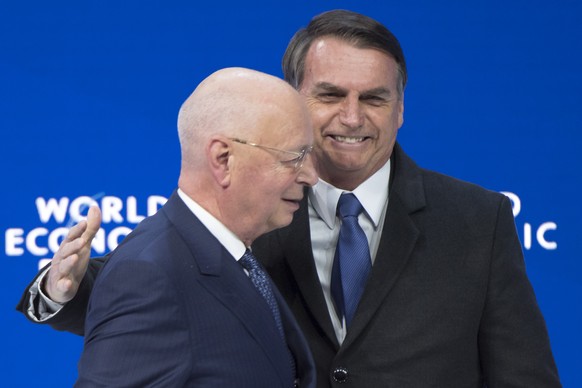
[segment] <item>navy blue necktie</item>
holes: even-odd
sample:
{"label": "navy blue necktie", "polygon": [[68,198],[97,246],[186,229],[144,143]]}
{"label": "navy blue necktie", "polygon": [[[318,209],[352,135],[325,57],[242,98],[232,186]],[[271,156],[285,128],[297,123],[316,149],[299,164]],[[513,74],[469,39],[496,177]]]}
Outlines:
{"label": "navy blue necktie", "polygon": [[340,318],[345,317],[347,328],[350,325],[364,290],[371,268],[371,262],[368,242],[365,234],[358,222],[358,216],[363,210],[362,205],[352,193],[343,193],[338,201],[337,212],[342,220],[332,271],[331,292]]}
{"label": "navy blue necktie", "polygon": [[[248,271],[250,280],[258,291],[266,301],[271,311],[280,335],[286,345],[286,341],[279,308],[272,289],[268,276],[263,268],[256,258],[248,248],[238,262]],[[293,375],[295,375],[295,362],[290,350],[288,348],[288,353],[290,360],[291,367]]]}
{"label": "navy blue necktie", "polygon": [[271,311],[278,330],[282,338],[285,339],[283,327],[278,305],[273,293],[269,280],[265,271],[250,250],[248,248],[239,261],[242,266],[248,271],[250,279],[255,287],[266,301]]}

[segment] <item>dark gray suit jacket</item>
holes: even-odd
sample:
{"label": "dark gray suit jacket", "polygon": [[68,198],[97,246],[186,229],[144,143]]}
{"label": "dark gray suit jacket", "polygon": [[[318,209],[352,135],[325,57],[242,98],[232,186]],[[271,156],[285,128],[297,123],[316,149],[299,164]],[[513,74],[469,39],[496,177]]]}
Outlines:
{"label": "dark gray suit jacket", "polygon": [[510,203],[505,196],[420,168],[396,145],[393,155],[389,202],[382,236],[372,272],[351,327],[342,346],[338,345],[317,275],[311,248],[307,203],[305,199],[291,226],[272,232],[255,242],[254,251],[263,260],[273,279],[286,299],[309,342],[317,365],[318,387],[483,387],[560,387],[559,379],[551,351],[545,324],[526,274],[520,243],[516,234]]}

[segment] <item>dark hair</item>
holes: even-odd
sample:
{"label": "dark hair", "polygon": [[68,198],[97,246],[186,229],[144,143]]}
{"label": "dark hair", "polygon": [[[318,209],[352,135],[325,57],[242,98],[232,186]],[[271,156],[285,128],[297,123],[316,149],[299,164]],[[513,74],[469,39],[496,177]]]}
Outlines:
{"label": "dark hair", "polygon": [[401,97],[407,81],[407,73],[404,55],[398,40],[385,26],[370,17],[347,10],[332,10],[315,16],[306,27],[298,30],[291,40],[283,56],[282,65],[285,80],[297,90],[303,82],[305,69],[305,60],[310,46],[316,39],[326,36],[331,36],[343,40],[357,48],[378,50],[392,57],[398,65],[398,92]]}

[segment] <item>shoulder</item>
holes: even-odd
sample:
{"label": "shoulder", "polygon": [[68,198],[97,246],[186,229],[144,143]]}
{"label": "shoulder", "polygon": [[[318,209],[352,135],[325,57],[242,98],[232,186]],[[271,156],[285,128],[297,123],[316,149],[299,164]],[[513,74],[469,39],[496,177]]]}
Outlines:
{"label": "shoulder", "polygon": [[162,213],[158,212],[154,215],[145,219],[123,240],[111,254],[98,275],[96,286],[105,281],[110,282],[119,280],[120,276],[127,276],[124,283],[135,283],[141,281],[148,282],[155,278],[157,282],[161,279],[174,283],[182,269],[182,261],[189,257],[188,250],[180,235],[173,226]]}
{"label": "shoulder", "polygon": [[390,193],[400,197],[410,208],[433,207],[460,208],[468,212],[498,209],[504,202],[510,203],[505,195],[485,188],[477,184],[455,178],[451,176],[420,167],[403,151],[397,143],[394,150],[394,177],[391,183]]}
{"label": "shoulder", "polygon": [[429,199],[434,197],[440,200],[456,204],[456,206],[487,207],[491,206],[495,207],[499,206],[500,202],[507,200],[503,194],[485,188],[477,184],[459,179],[440,173],[425,169],[420,169],[425,186],[425,191]]}
{"label": "shoulder", "polygon": [[412,214],[427,225],[434,225],[439,228],[450,226],[454,226],[459,233],[466,233],[472,231],[477,234],[491,234],[501,218],[509,223],[513,223],[510,201],[505,195],[485,188],[477,184],[458,179],[444,174],[420,167],[402,151],[400,147],[395,147],[394,177],[391,183],[389,205],[404,209],[408,214]]}

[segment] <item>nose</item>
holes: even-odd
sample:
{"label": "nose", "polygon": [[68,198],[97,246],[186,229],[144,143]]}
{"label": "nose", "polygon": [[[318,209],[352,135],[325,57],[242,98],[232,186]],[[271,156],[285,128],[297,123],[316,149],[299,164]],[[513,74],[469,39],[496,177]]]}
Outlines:
{"label": "nose", "polygon": [[299,171],[297,175],[297,182],[303,185],[309,186],[313,186],[317,183],[319,178],[314,166],[313,155],[310,152],[306,157],[302,166]]}
{"label": "nose", "polygon": [[358,96],[352,95],[348,95],[342,102],[340,109],[340,115],[339,113],[340,122],[350,128],[358,128],[363,125],[364,117]]}

